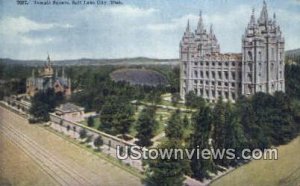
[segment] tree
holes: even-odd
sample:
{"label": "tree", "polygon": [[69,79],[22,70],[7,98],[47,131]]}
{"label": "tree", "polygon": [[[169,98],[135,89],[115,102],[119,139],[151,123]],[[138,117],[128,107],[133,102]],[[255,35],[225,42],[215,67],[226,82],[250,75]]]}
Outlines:
{"label": "tree", "polygon": [[172,93],[171,96],[171,101],[173,106],[176,106],[180,99],[180,96],[178,92],[176,93]]}
{"label": "tree", "polygon": [[79,132],[79,136],[82,140],[83,139],[87,137],[87,131],[85,129],[81,129]]}
{"label": "tree", "polygon": [[89,118],[88,116],[87,124],[89,127],[93,127],[94,125],[94,119],[91,115]]}
{"label": "tree", "polygon": [[[229,101],[225,106],[225,149],[235,149],[235,153],[236,157],[242,157],[242,150],[247,147],[246,141],[247,143],[247,141],[244,134],[243,128],[241,124],[239,119],[238,114],[231,103]],[[234,166],[239,162],[235,159],[227,159],[226,157],[221,160],[221,165],[226,166]]]}
{"label": "tree", "polygon": [[29,112],[32,116],[38,120],[43,121],[48,121],[49,119],[49,112],[53,112],[55,107],[63,101],[63,95],[58,93],[56,93],[55,94],[54,89],[48,89],[46,90],[37,92],[31,101],[32,104],[30,109]]}
{"label": "tree", "polygon": [[32,102],[32,104],[29,110],[29,113],[35,118],[39,121],[49,121],[49,106],[47,104],[35,99],[33,99]]}
{"label": "tree", "polygon": [[[210,145],[209,144],[210,133],[212,126],[212,113],[211,109],[207,106],[206,106],[199,108],[196,113],[193,114],[192,119],[192,123],[194,131],[191,138],[190,144],[190,148],[192,149],[196,149],[198,148],[202,150],[205,149],[211,149]],[[196,154],[194,154],[191,160],[190,167],[191,165],[192,175],[197,179],[202,180],[205,178],[209,178],[208,170],[209,171],[215,171],[215,166],[212,159],[203,159],[202,157],[198,158]]]}
{"label": "tree", "polygon": [[183,122],[183,124],[184,128],[188,128],[190,124],[188,116],[185,114],[182,122]]}
{"label": "tree", "polygon": [[[148,166],[146,170],[146,185],[150,185],[157,186],[155,185],[174,186],[182,186],[185,179],[185,174],[189,174],[190,171],[189,166],[189,162],[186,158],[180,159],[182,158],[176,158],[174,153],[173,152],[170,158],[164,158],[160,156],[156,159],[145,161]],[[159,149],[166,150],[183,148],[178,141],[167,141],[165,142],[159,146]]]}
{"label": "tree", "polygon": [[[216,150],[221,149],[219,150],[225,149],[225,145],[226,137],[225,139],[226,123],[225,125],[226,120],[225,111],[225,107],[223,102],[222,99],[219,99],[213,110],[213,116],[212,120],[213,124],[213,132],[212,136],[213,142],[213,148]],[[220,164],[224,163],[221,161],[224,159],[215,159],[216,164]]]}
{"label": "tree", "polygon": [[205,102],[203,98],[199,96],[198,96],[193,92],[195,91],[192,91],[188,92],[185,96],[185,105],[188,107],[193,108],[197,108],[202,106],[205,105]]}
{"label": "tree", "polygon": [[183,140],[184,130],[183,122],[182,122],[180,110],[176,110],[170,117],[170,118],[166,127],[165,130],[166,137],[170,140]]}
{"label": "tree", "polygon": [[297,136],[297,127],[295,124],[292,113],[294,113],[293,112],[290,99],[287,95],[282,92],[275,92],[274,96],[275,100],[273,108],[275,108],[275,113],[273,117],[272,128],[273,130],[272,135],[273,141],[272,139],[272,144],[277,145],[284,144],[288,142],[292,139]]}
{"label": "tree", "polygon": [[94,141],[94,146],[97,147],[98,150],[100,150],[100,145],[101,147],[104,143],[102,137],[99,135]]}
{"label": "tree", "polygon": [[124,135],[128,133],[131,126],[134,122],[133,113],[134,115],[133,108],[131,105],[121,105],[120,108],[121,106],[120,112],[115,115],[115,119],[116,121],[113,126],[113,128],[116,134],[120,134]]}
{"label": "tree", "polygon": [[139,139],[137,142],[138,145],[143,146],[147,146],[145,147],[151,146],[153,142],[150,140],[154,137],[154,133],[156,129],[158,124],[154,117],[155,115],[155,111],[153,107],[147,107],[142,110],[137,120],[136,125],[137,135],[135,136]]}
{"label": "tree", "polygon": [[108,98],[102,108],[101,115],[100,119],[101,121],[100,129],[107,133],[114,134],[124,134],[128,133],[131,125],[134,121],[133,117],[134,111],[133,107],[132,105],[128,103],[128,101],[121,97],[118,98],[114,96]]}

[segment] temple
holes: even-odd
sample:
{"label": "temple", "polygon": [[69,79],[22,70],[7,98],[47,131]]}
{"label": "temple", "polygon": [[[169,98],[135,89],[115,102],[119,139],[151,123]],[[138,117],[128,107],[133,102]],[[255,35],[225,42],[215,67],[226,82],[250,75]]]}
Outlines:
{"label": "temple", "polygon": [[224,101],[235,101],[241,95],[249,96],[259,92],[263,92],[271,94],[277,91],[281,91],[285,92],[284,65],[284,46],[285,42],[279,25],[277,25],[275,13],[271,19],[268,15],[267,5],[264,1],[259,17],[256,21],[254,8],[248,24],[242,37],[242,53],[226,53],[224,54],[220,52],[220,46],[214,32],[212,24],[208,32],[205,28],[201,11],[200,13],[197,28],[194,32],[191,31],[189,21],[188,21],[186,29],[180,43],[180,96],[184,99],[186,94],[191,91],[211,102],[215,102],[218,98],[222,97]]}
{"label": "temple", "polygon": [[48,54],[47,60],[43,68],[39,69],[37,75],[35,74],[35,70],[32,71],[32,77],[28,78],[26,82],[26,93],[31,97],[35,95],[38,91],[44,91],[50,88],[53,88],[56,93],[60,92],[65,96],[70,96],[71,94],[71,79],[66,77],[65,78],[64,68],[62,68],[61,75],[62,76],[58,76],[58,70],[55,70],[55,74],[54,75],[54,70],[51,63],[50,57]]}

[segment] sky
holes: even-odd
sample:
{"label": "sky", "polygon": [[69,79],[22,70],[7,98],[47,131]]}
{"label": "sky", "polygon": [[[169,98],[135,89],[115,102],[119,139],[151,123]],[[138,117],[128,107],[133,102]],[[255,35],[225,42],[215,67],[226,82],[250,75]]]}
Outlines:
{"label": "sky", "polygon": [[[241,38],[249,21],[253,7],[257,19],[263,6],[263,0],[155,0],[122,0],[123,5],[37,5],[31,0],[29,5],[17,5],[15,0],[0,0],[0,58],[25,59],[46,59],[48,52],[53,60],[88,58],[113,58],[136,57],[167,58],[179,58],[179,43],[189,19],[191,27],[195,31],[201,9],[207,31],[212,24],[222,52],[241,52]],[[286,49],[300,48],[300,0],[266,0],[268,7],[269,16],[273,16],[274,11],[276,14],[277,22],[280,26],[286,41],[285,45]],[[45,2],[48,0],[35,0],[41,2]],[[63,0],[71,2],[73,0]]]}

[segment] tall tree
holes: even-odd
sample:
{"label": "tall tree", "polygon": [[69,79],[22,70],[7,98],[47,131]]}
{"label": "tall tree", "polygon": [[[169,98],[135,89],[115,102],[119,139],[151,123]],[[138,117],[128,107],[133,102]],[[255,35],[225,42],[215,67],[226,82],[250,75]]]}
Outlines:
{"label": "tall tree", "polygon": [[[225,140],[226,142],[225,134],[226,128],[225,124],[226,120],[225,111],[225,106],[222,100],[223,99],[219,99],[213,110],[213,131],[212,135],[213,141],[213,147],[215,150],[222,149],[220,150],[225,149]],[[218,164],[222,164],[222,160],[221,158],[219,159],[215,159],[215,162]]]}
{"label": "tall tree", "polygon": [[[225,106],[225,149],[234,149],[235,151],[234,153],[236,157],[241,157],[242,150],[246,147],[246,143],[247,141],[244,135],[244,131],[237,113],[236,110],[230,102],[227,102]],[[229,159],[226,157],[222,159],[222,163],[220,163],[224,166],[233,166],[237,164],[237,159]]]}
{"label": "tall tree", "polygon": [[147,146],[145,147],[151,146],[153,142],[151,140],[154,136],[155,129],[156,129],[158,124],[154,117],[155,113],[155,112],[154,108],[150,107],[143,109],[140,114],[138,120],[137,118],[136,127],[137,133],[136,137],[139,139],[137,143],[138,145],[143,146]]}
{"label": "tall tree", "polygon": [[[185,179],[184,175],[189,173],[190,172],[189,165],[189,161],[185,158],[187,157],[180,158],[176,157],[175,153],[171,153],[171,155],[169,158],[160,156],[156,159],[146,161],[146,164],[148,164],[148,167],[146,171],[146,185],[150,185],[157,186],[155,185],[172,186],[182,186]],[[176,149],[183,149],[183,147],[180,142],[176,141],[166,141],[157,148],[164,150],[163,151],[167,150]]]}
{"label": "tall tree", "polygon": [[193,92],[195,91],[190,91],[189,93],[185,95],[185,105],[190,108],[197,108],[202,106],[205,105],[205,101],[202,97],[198,96]]}
{"label": "tall tree", "polygon": [[93,127],[94,125],[94,119],[91,115],[89,118],[88,116],[87,124],[89,127]]}
{"label": "tall tree", "polygon": [[182,122],[180,110],[176,110],[170,117],[170,118],[166,127],[165,130],[166,137],[170,140],[183,140],[184,130],[183,122]]}
{"label": "tall tree", "polygon": [[54,92],[54,89],[48,89],[44,91],[40,91],[35,94],[31,101],[32,104],[30,109],[29,112],[30,114],[38,120],[44,121],[48,121],[49,119],[49,112],[53,112],[55,107],[59,104],[63,102],[63,95]]}
{"label": "tall tree", "polygon": [[[212,126],[211,124],[212,120],[212,113],[211,109],[207,106],[206,106],[199,108],[197,112],[193,114],[192,119],[192,125],[194,129],[194,131],[191,138],[190,144],[190,148],[193,149],[201,149],[199,150],[207,149],[211,149],[209,142],[210,134]],[[202,180],[205,178],[209,178],[209,174],[208,171],[215,171],[214,164],[211,158],[207,159],[206,159],[202,157],[197,157],[197,156],[196,152],[192,157],[191,164],[190,164],[192,172],[193,177],[198,178],[196,179]]]}
{"label": "tall tree", "polygon": [[94,141],[94,146],[97,147],[98,150],[100,150],[100,145],[101,147],[104,143],[102,137],[99,135]]}

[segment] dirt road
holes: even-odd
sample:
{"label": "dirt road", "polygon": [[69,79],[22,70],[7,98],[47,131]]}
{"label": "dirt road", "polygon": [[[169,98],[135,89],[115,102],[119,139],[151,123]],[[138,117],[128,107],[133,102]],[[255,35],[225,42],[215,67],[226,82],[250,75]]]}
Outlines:
{"label": "dirt road", "polygon": [[[1,107],[0,108],[0,132],[1,136],[12,142],[16,146],[24,153],[31,158],[31,160],[39,166],[40,170],[50,176],[53,181],[50,185],[88,185],[141,185],[139,178],[138,178],[123,170],[109,163],[89,152],[73,144],[68,142],[56,135],[38,126],[28,124],[26,120],[16,114],[9,111]],[[13,176],[8,176],[8,180],[12,183],[15,181],[11,179],[20,179]],[[21,165],[15,169],[22,169],[22,163]],[[0,161],[7,161],[4,159],[0,159]],[[0,157],[3,158],[11,158],[9,157]],[[25,179],[23,183],[27,183]]]}

